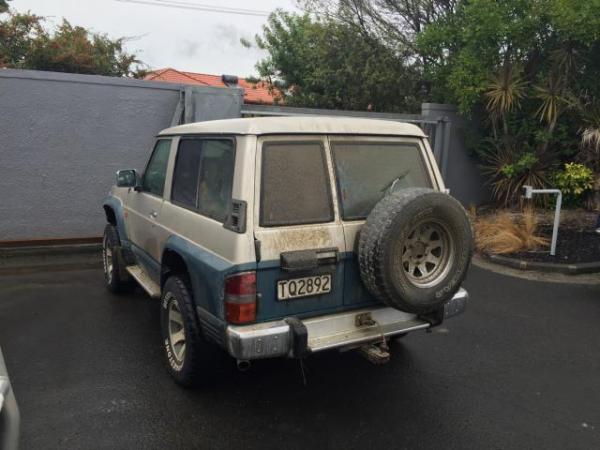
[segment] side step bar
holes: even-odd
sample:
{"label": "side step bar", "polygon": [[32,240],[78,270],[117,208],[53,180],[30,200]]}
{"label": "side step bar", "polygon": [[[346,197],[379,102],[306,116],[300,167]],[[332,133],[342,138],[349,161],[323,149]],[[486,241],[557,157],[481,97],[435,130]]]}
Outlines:
{"label": "side step bar", "polygon": [[138,265],[133,265],[125,267],[127,271],[134,279],[147,293],[151,298],[160,298],[161,294],[160,286],[152,280],[148,274]]}

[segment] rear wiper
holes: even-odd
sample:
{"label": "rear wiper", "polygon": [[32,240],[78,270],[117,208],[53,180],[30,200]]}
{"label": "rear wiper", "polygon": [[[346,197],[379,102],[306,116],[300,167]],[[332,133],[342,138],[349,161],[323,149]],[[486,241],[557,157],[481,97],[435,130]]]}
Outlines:
{"label": "rear wiper", "polygon": [[399,182],[403,179],[409,174],[410,170],[408,170],[403,173],[393,180],[382,189],[381,192],[385,192],[387,194],[394,192],[396,186],[398,182]]}

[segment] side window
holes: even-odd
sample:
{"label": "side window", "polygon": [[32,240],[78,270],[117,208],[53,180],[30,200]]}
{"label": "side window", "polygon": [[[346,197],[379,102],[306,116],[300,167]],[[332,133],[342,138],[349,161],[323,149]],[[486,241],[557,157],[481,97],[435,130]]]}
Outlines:
{"label": "side window", "polygon": [[142,190],[158,196],[162,196],[165,182],[167,165],[170,151],[171,141],[170,139],[162,139],[157,141],[154,150],[143,177],[142,186]]}
{"label": "side window", "polygon": [[202,143],[198,188],[198,211],[202,214],[221,222],[225,222],[231,201],[235,159],[234,144],[233,140],[204,140]]}
{"label": "side window", "polygon": [[196,209],[197,205],[198,177],[200,168],[200,160],[202,144],[202,140],[192,139],[181,139],[178,147],[177,156],[174,172],[171,199],[173,203]]}
{"label": "side window", "polygon": [[333,220],[333,210],[325,157],[325,152],[321,142],[274,142],[264,144],[262,155],[262,174],[260,224],[265,227],[283,225],[291,225],[329,222]]}
{"label": "side window", "polygon": [[195,209],[200,213],[221,222],[225,222],[231,202],[231,196],[233,181],[235,158],[234,141],[229,139],[181,139],[179,145],[173,180],[171,200],[176,204]]}

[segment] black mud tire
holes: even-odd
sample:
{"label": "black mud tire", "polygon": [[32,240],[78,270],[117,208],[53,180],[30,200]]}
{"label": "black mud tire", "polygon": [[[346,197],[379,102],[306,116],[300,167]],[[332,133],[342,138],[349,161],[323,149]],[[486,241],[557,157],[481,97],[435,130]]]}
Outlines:
{"label": "black mud tire", "polygon": [[[201,331],[201,327],[195,311],[191,287],[186,276],[182,275],[173,275],[168,278],[163,286],[161,300],[161,311],[160,315],[162,344],[168,370],[175,381],[183,387],[193,387],[206,383],[211,376],[211,370],[220,350],[216,345],[206,341]],[[171,308],[175,308],[180,314],[185,342],[185,349],[182,355],[177,353],[179,349],[171,337],[170,324],[173,328],[178,324],[170,319]]]}
{"label": "black mud tire", "polygon": [[[428,188],[407,188],[384,197],[373,209],[360,233],[358,254],[361,278],[369,292],[383,303],[400,310],[417,314],[425,314],[439,309],[457,292],[466,275],[473,252],[473,237],[469,219],[462,205],[449,195]],[[430,241],[421,237],[428,234]],[[437,266],[433,263],[436,259],[440,262]]]}
{"label": "black mud tire", "polygon": [[120,238],[116,227],[111,224],[107,224],[104,231],[102,246],[102,259],[105,284],[108,290],[113,293],[117,293],[130,292],[134,285],[133,280],[124,274],[124,262],[121,255],[120,246]]}

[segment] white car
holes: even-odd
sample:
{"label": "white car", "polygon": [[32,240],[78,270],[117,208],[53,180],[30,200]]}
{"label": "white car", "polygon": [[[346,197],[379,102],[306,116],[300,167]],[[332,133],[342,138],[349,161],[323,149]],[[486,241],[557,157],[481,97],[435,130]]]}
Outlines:
{"label": "white car", "polygon": [[386,342],[390,337],[434,326],[466,309],[467,293],[461,288],[473,251],[470,223],[460,203],[447,194],[426,137],[418,126],[388,121],[333,117],[291,117],[234,119],[188,124],[161,131],[143,175],[133,170],[118,171],[117,183],[103,203],[107,221],[102,248],[106,285],[113,293],[129,288],[133,279],[162,304],[161,326],[164,350],[169,370],[177,382],[188,386],[210,372],[210,357],[219,346],[246,367],[251,359],[279,357],[302,358],[318,350],[359,348],[375,362],[389,358]]}

